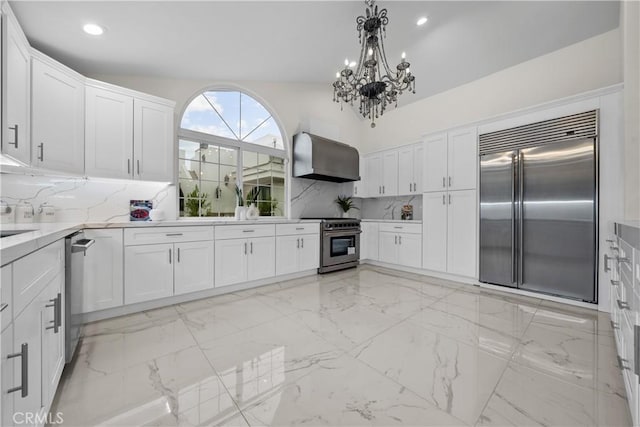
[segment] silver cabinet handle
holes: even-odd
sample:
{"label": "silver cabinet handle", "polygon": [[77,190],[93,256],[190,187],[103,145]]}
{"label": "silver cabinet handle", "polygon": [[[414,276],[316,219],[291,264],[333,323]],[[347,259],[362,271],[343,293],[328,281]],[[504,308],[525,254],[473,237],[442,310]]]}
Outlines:
{"label": "silver cabinet handle", "polygon": [[414,182],[414,192],[417,191],[417,183]]}
{"label": "silver cabinet handle", "polygon": [[412,190],[412,183],[409,183],[409,192],[413,191]]}
{"label": "silver cabinet handle", "polygon": [[304,227],[296,227],[296,230],[304,230]]}
{"label": "silver cabinet handle", "polygon": [[241,232],[246,233],[251,233],[256,231],[253,229],[246,229],[248,230],[244,230]]}
{"label": "silver cabinet handle", "polygon": [[253,254],[253,242],[250,242],[250,254]]}
{"label": "silver cabinet handle", "polygon": [[612,286],[617,286],[621,283],[618,281],[614,280],[610,280]]}
{"label": "silver cabinet handle", "polygon": [[451,194],[449,194],[448,197],[448,202],[450,206],[452,202]]}
{"label": "silver cabinet handle", "polygon": [[2,303],[0,307],[0,312],[3,312],[7,307],[8,309],[9,304],[7,303]]}
{"label": "silver cabinet handle", "polygon": [[10,125],[9,129],[14,131],[14,142],[7,142],[11,145],[14,145],[17,150],[18,146],[18,142],[19,126],[20,125],[16,124],[12,127]]}
{"label": "silver cabinet handle", "polygon": [[446,186],[446,179],[443,175],[442,180],[442,187],[445,188]]}
{"label": "silver cabinet handle", "polygon": [[609,261],[611,258],[606,254],[604,254],[604,270],[605,272],[609,272],[611,269],[609,265]]}
{"label": "silver cabinet handle", "polygon": [[49,322],[54,325],[44,328],[48,330],[53,329],[54,333],[58,334],[61,323],[61,295],[59,292],[56,298],[48,300],[53,304],[46,304],[46,307],[52,307],[54,310],[54,319]]}
{"label": "silver cabinet handle", "polygon": [[358,186],[354,187],[354,195],[358,195],[357,194],[358,187],[356,187]]}
{"label": "silver cabinet handle", "polygon": [[618,305],[619,309],[623,310],[627,310],[631,308],[630,307],[627,302],[619,300],[616,300]]}
{"label": "silver cabinet handle", "polygon": [[610,320],[610,323],[613,330],[617,330],[618,328],[617,324],[612,320]]}
{"label": "silver cabinet handle", "polygon": [[624,257],[622,258],[618,257],[615,259],[619,262],[617,263],[630,263],[630,262],[629,258]]}
{"label": "silver cabinet handle", "polygon": [[247,252],[247,244],[245,241],[244,246],[244,253],[246,256]]}
{"label": "silver cabinet handle", "polygon": [[442,196],[442,204],[445,205],[446,203],[446,197],[444,193]]}
{"label": "silver cabinet handle", "polygon": [[634,373],[639,375],[640,371],[640,325],[634,325]]}
{"label": "silver cabinet handle", "polygon": [[382,193],[385,194],[385,187],[383,184],[382,189]]}
{"label": "silver cabinet handle", "polygon": [[297,249],[301,248],[300,247],[300,240],[298,237],[297,242]]}
{"label": "silver cabinet handle", "polygon": [[169,264],[172,264],[172,249],[169,249]]}
{"label": "silver cabinet handle", "polygon": [[127,159],[127,173],[130,174],[131,172],[131,159]]}
{"label": "silver cabinet handle", "polygon": [[178,246],[177,251],[177,262],[180,263],[180,249]]}
{"label": "silver cabinet handle", "polygon": [[398,238],[398,244],[402,245],[400,244],[402,244],[401,241],[401,235],[399,235]]}
{"label": "silver cabinet handle", "polygon": [[304,238],[301,238],[301,248],[304,248]]}
{"label": "silver cabinet handle", "polygon": [[137,161],[136,159],[137,165],[137,174],[140,175],[140,163],[139,158]]}
{"label": "silver cabinet handle", "polygon": [[448,184],[450,188],[452,184],[452,178],[450,175],[448,178]]}
{"label": "silver cabinet handle", "polygon": [[616,241],[612,239],[606,239],[605,241],[610,243],[614,243]]}
{"label": "silver cabinet handle", "polygon": [[625,370],[629,369],[628,367],[623,364],[626,362],[627,362],[627,360],[622,358],[618,355],[616,356],[618,363],[619,367],[621,370]]}
{"label": "silver cabinet handle", "polygon": [[37,160],[44,161],[44,143],[40,143],[38,146],[38,147],[40,150],[40,155],[36,158],[39,159]]}
{"label": "silver cabinet handle", "polygon": [[182,233],[166,233],[167,238],[168,237],[181,236],[184,234]]}
{"label": "silver cabinet handle", "polygon": [[397,244],[397,236],[398,238],[397,234],[395,237],[394,235],[394,244]]}
{"label": "silver cabinet handle", "polygon": [[21,391],[21,397],[24,398],[28,396],[28,343],[23,343],[21,346],[21,352],[7,355],[7,359],[18,357],[22,358],[21,359],[21,386],[11,388],[7,390],[7,393],[11,393]]}
{"label": "silver cabinet handle", "polygon": [[403,227],[401,226],[394,226],[394,229],[403,229]]}

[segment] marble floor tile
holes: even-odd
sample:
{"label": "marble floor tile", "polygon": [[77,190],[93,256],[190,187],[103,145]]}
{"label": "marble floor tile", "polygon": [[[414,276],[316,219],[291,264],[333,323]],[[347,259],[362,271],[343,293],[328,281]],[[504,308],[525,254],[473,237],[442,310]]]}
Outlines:
{"label": "marble floor tile", "polygon": [[52,410],[64,412],[65,425],[163,426],[362,425],[545,425],[550,426],[595,425],[631,425],[621,373],[617,365],[613,333],[606,314],[434,278],[371,266],[363,266],[341,272],[310,276],[88,324],[74,361],[65,368]]}
{"label": "marble floor tile", "polygon": [[454,416],[469,424],[473,424],[480,414],[507,365],[508,361],[493,356],[475,346],[471,346],[425,329],[410,322],[403,322],[368,340],[350,353],[373,368],[419,395],[441,410]]}
{"label": "marble floor tile", "polygon": [[626,400],[618,395],[595,391],[590,388],[579,386],[516,364],[509,364],[496,389],[479,419],[477,425],[508,426],[630,426],[631,422]]}
{"label": "marble floor tile", "polygon": [[514,362],[575,384],[593,388],[624,396],[625,394],[620,371],[617,366],[615,349],[609,345],[598,344],[603,340],[608,342],[611,338],[598,336],[595,332],[587,333],[582,329],[559,328],[556,324],[551,325],[532,322],[523,337],[522,342],[512,357]]}
{"label": "marble floor tile", "polygon": [[345,426],[368,425],[419,425],[424,426],[465,425],[461,421],[436,408],[407,389],[362,363],[346,355],[334,361],[332,367],[320,368],[295,381],[287,381],[263,392],[251,401],[240,401],[239,404],[242,411],[258,420],[264,425],[328,425]]}

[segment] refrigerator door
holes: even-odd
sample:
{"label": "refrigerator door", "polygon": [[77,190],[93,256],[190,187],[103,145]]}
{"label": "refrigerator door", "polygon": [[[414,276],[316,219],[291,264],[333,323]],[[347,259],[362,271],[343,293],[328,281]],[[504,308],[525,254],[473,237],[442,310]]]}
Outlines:
{"label": "refrigerator door", "polygon": [[520,234],[520,288],[591,302],[595,302],[596,175],[595,142],[593,138],[574,141],[553,143],[542,146],[520,150],[520,206],[522,218]]}
{"label": "refrigerator door", "polygon": [[515,178],[517,153],[515,150],[501,153],[489,154],[480,156],[480,231],[479,280],[483,282],[514,287],[517,286],[516,264],[516,219],[515,214],[516,182]]}

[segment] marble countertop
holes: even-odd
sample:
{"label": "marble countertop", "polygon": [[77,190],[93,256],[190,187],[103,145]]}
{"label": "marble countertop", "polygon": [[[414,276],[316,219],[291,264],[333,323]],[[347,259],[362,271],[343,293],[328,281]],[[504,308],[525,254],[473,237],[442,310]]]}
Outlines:
{"label": "marble countertop", "polygon": [[422,224],[422,220],[400,220],[380,219],[361,219],[362,222],[371,222],[392,223],[401,223],[418,224]]}
{"label": "marble countertop", "polygon": [[0,265],[4,266],[26,255],[82,229],[117,228],[151,227],[186,226],[210,226],[233,225],[273,224],[288,223],[318,223],[318,220],[283,219],[267,219],[251,221],[245,220],[241,221],[232,219],[226,220],[177,220],[138,222],[110,222],[78,223],[37,223],[15,224],[1,224],[0,231],[10,231],[27,230],[29,231],[0,239]]}
{"label": "marble countertop", "polygon": [[615,223],[638,229],[640,229],[640,220],[622,220],[618,221],[615,221]]}

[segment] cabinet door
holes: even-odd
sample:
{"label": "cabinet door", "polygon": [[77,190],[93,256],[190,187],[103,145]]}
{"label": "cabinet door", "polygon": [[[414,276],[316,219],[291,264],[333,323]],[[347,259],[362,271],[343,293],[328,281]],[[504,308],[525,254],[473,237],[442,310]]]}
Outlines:
{"label": "cabinet door", "polygon": [[359,165],[360,177],[361,177],[360,181],[355,181],[353,184],[353,197],[367,197],[366,178],[366,170],[365,161],[362,155],[359,159]]}
{"label": "cabinet door", "polygon": [[448,207],[448,224],[447,231],[448,235],[447,248],[447,271],[450,273],[470,277],[476,277],[476,223],[477,217],[476,194],[476,190],[466,190],[449,192],[450,200]]}
{"label": "cabinet door", "polygon": [[447,264],[447,192],[424,193],[423,198],[423,269],[446,272]]}
{"label": "cabinet door", "polygon": [[413,165],[414,194],[421,194],[423,191],[423,179],[424,157],[424,151],[423,144],[421,143],[414,146]]}
{"label": "cabinet door", "polygon": [[408,195],[414,193],[414,146],[407,146],[400,149],[398,153],[398,195]]}
{"label": "cabinet door", "polygon": [[367,178],[366,182],[367,188],[367,193],[368,197],[377,197],[382,195],[382,155],[376,154],[365,158],[365,173]]}
{"label": "cabinet door", "polygon": [[30,91],[30,56],[28,43],[13,16],[8,14],[3,17],[3,47],[4,52],[3,75],[3,88],[2,86],[4,116],[2,132],[2,152],[11,156],[29,165],[31,151],[29,125]]}
{"label": "cabinet door", "polygon": [[219,240],[215,241],[215,287],[224,286],[244,282],[247,278],[247,262],[248,244],[246,239],[231,239],[227,240]]}
{"label": "cabinet door", "polygon": [[174,294],[177,295],[207,289],[213,289],[214,285],[214,245],[213,241],[203,241],[201,242],[177,243],[174,245],[176,257],[174,271],[175,271]]}
{"label": "cabinet door", "polygon": [[[57,330],[53,327],[56,320],[56,314],[55,310],[61,310],[64,306],[64,302],[62,299],[58,300],[58,295],[63,292],[63,284],[64,276],[60,273],[47,287],[41,295],[43,296],[41,304],[42,316],[42,393],[43,405],[46,409],[52,404],[65,362],[65,354],[64,323]],[[64,316],[60,312],[61,320]]]}
{"label": "cabinet door", "polygon": [[478,160],[477,153],[477,140],[476,127],[448,133],[448,186],[449,190],[475,189],[477,186],[477,180],[476,173]]}
{"label": "cabinet door", "polygon": [[14,374],[14,364],[20,366],[21,361],[20,358],[14,358],[8,359],[7,356],[14,353],[13,323],[2,331],[0,337],[0,355],[2,362],[0,365],[0,385],[1,389],[0,412],[0,425],[5,426],[13,426],[14,403],[15,393],[8,393],[7,391],[12,388],[19,385],[15,383]]}
{"label": "cabinet door", "polygon": [[148,301],[173,295],[173,264],[175,256],[173,252],[173,244],[156,244],[155,245],[126,246],[124,251],[125,259],[125,288],[124,303],[129,304]]}
{"label": "cabinet door", "polygon": [[424,155],[423,166],[424,170],[423,181],[423,192],[444,191],[446,188],[447,166],[447,133],[434,135],[426,139],[424,143]]}
{"label": "cabinet door", "polygon": [[28,354],[27,363],[23,366],[24,360],[21,356],[10,359],[13,369],[14,387],[21,386],[22,370],[26,368],[27,378],[27,395],[23,398],[20,390],[12,393],[14,401],[14,411],[23,413],[30,412],[36,414],[42,409],[42,337],[43,309],[46,302],[41,298],[44,294],[44,290],[17,316],[14,322],[13,354],[21,353],[22,344],[26,344],[26,350]]}
{"label": "cabinet door", "polygon": [[133,146],[133,97],[98,88],[86,86],[85,165],[87,176],[93,176],[115,178],[132,178]]}
{"label": "cabinet door", "polygon": [[398,250],[398,263],[405,266],[417,268],[421,268],[422,264],[422,236],[419,234],[413,234],[403,233],[398,235],[399,239]]}
{"label": "cabinet door", "polygon": [[82,294],[82,312],[89,312],[121,306],[124,302],[124,262],[123,229],[88,229],[84,231],[85,238],[95,240],[95,244],[85,253],[84,262],[84,274]]}
{"label": "cabinet door", "polygon": [[394,150],[383,154],[383,165],[382,170],[383,176],[382,187],[383,185],[382,194],[384,196],[393,196],[398,194],[398,152]]}
{"label": "cabinet door", "polygon": [[248,240],[249,254],[247,268],[247,276],[248,280],[256,280],[275,276],[275,237],[263,237],[259,238],[253,238]]}
{"label": "cabinet door", "polygon": [[398,235],[395,233],[383,232],[379,232],[379,249],[378,253],[379,257],[379,261],[393,264],[397,264],[398,260]]}
{"label": "cabinet door", "polygon": [[34,163],[42,168],[80,174],[84,173],[84,83],[76,76],[54,67],[35,58],[32,61],[32,101],[31,105],[32,115],[32,147],[34,154]]}
{"label": "cabinet door", "polygon": [[299,271],[299,257],[300,235],[289,235],[287,236],[278,236],[276,239],[276,275],[290,274]]}
{"label": "cabinet door", "polygon": [[311,270],[319,268],[319,254],[320,238],[318,234],[310,234],[300,236],[300,248],[298,252],[298,267],[299,271]]}
{"label": "cabinet door", "polygon": [[139,99],[134,99],[134,155],[135,163],[134,176],[138,179],[153,181],[174,181],[174,158],[173,109],[164,105]]}

